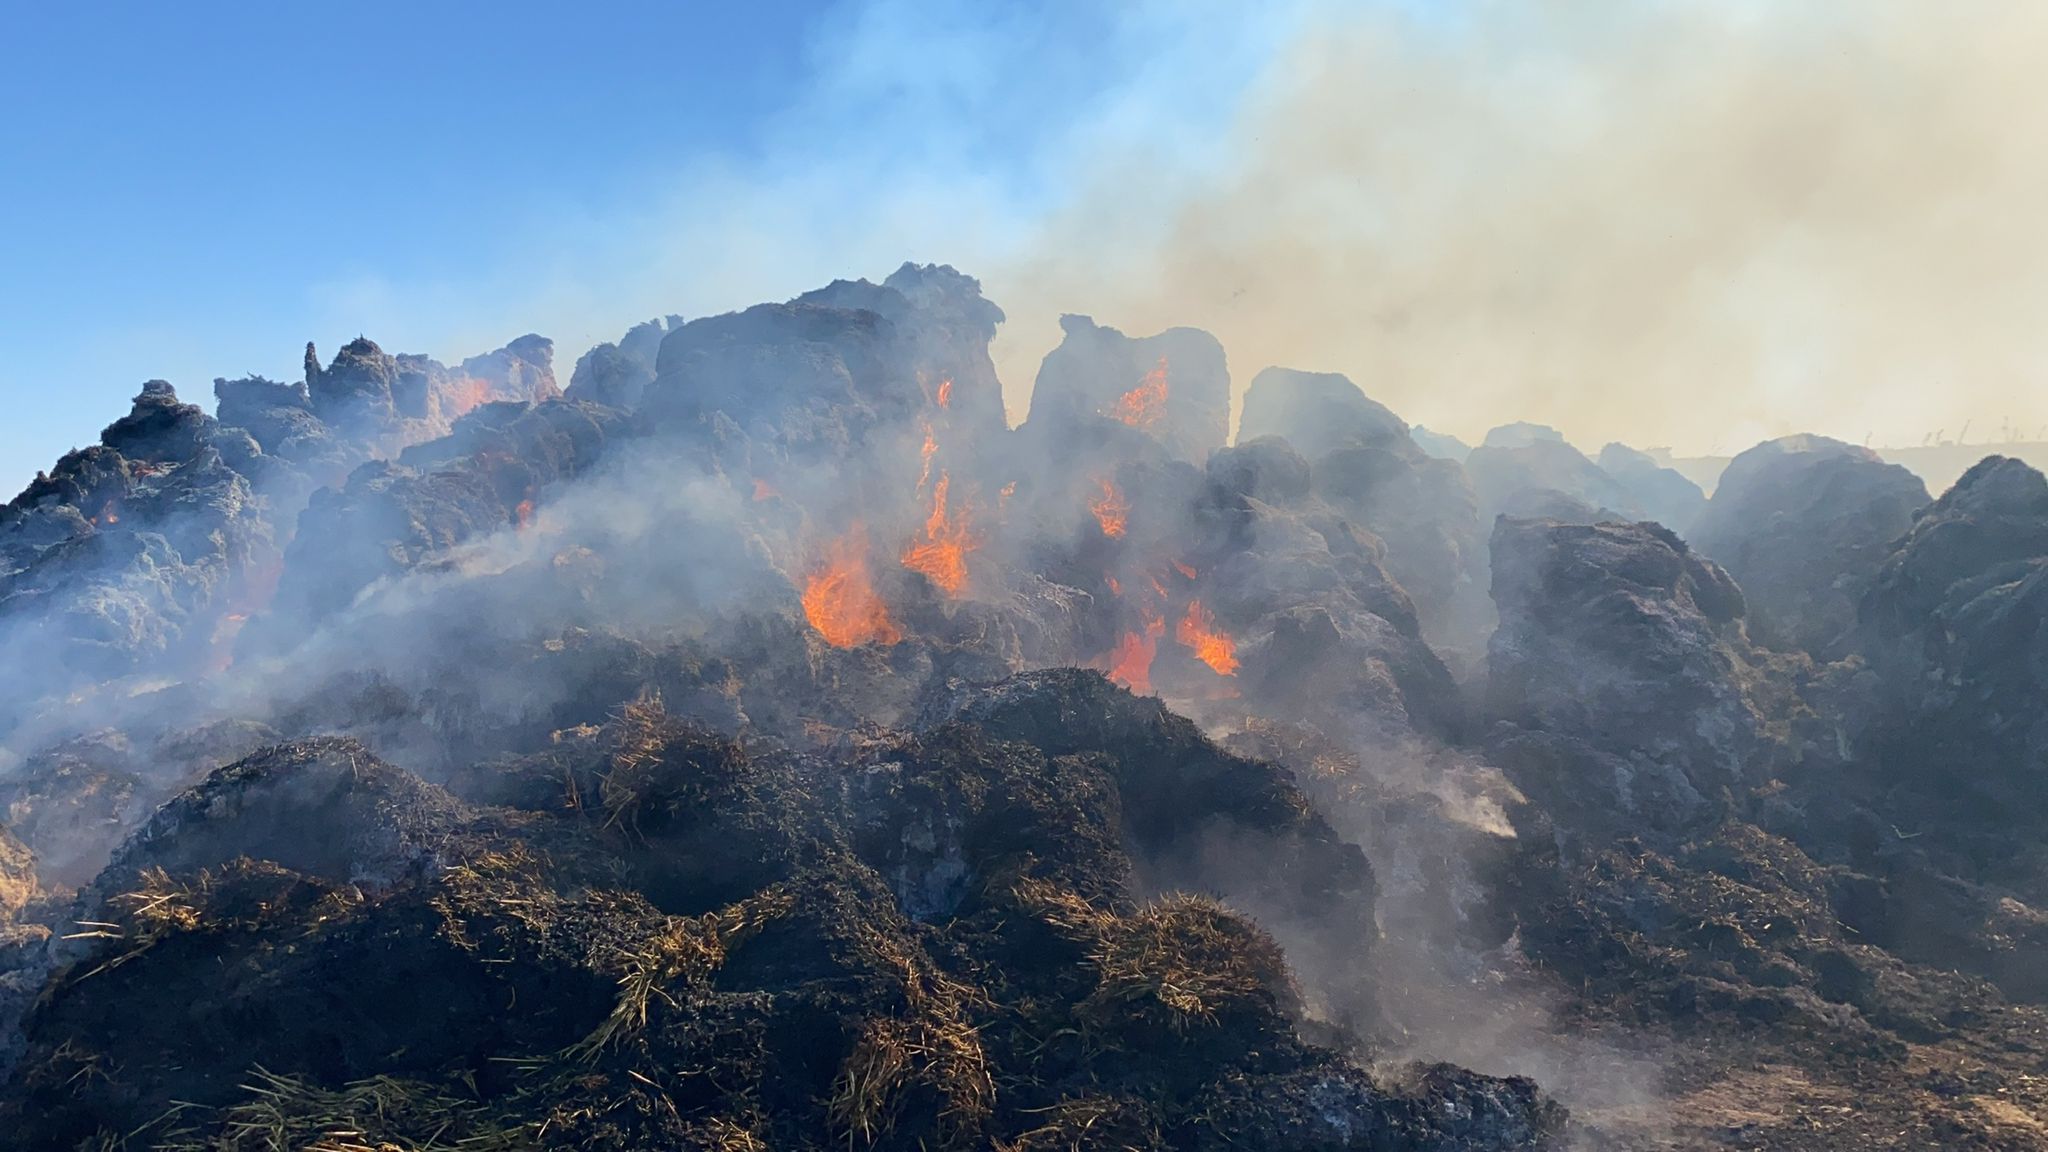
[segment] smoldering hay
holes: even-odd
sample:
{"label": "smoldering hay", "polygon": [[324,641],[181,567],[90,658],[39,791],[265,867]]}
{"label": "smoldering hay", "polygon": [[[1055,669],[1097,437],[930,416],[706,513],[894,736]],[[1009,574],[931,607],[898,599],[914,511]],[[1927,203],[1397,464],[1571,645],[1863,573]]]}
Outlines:
{"label": "smoldering hay", "polygon": [[[1917,1147],[1936,1136],[2037,1147],[2046,942],[2038,721],[2048,481],[2019,461],[1988,459],[1895,535],[1782,533],[1743,484],[1705,501],[1714,552],[1641,515],[1684,482],[1637,452],[1584,453],[1551,429],[1510,428],[1463,463],[1424,452],[1401,417],[1341,375],[1277,368],[1252,374],[1245,433],[1228,434],[1236,349],[1194,327],[1135,333],[1073,314],[1013,428],[990,350],[1006,314],[953,267],[915,264],[724,315],[646,323],[580,357],[562,389],[547,340],[528,336],[454,368],[358,340],[296,382],[217,381],[218,417],[153,381],[93,447],[65,456],[1,512],[0,1015],[7,1128],[44,1147],[527,1147],[1486,1148],[1714,1146],[1735,1126],[1768,1148]],[[1892,471],[1864,450],[1808,438],[1758,450],[1801,491],[1891,508]],[[1768,630],[1728,569],[1770,542]]]}

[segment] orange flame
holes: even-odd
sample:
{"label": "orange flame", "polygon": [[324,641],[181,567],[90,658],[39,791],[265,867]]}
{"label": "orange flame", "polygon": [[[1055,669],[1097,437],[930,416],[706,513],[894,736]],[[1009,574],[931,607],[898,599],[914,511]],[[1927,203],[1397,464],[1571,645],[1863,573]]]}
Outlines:
{"label": "orange flame", "polygon": [[1106,577],[1107,584],[1113,596],[1121,597],[1122,591],[1120,582],[1113,576]]}
{"label": "orange flame", "polygon": [[1102,478],[1098,480],[1101,495],[1089,501],[1089,507],[1105,536],[1113,539],[1122,537],[1126,533],[1129,508],[1127,503],[1110,479]]}
{"label": "orange flame", "polygon": [[1143,631],[1131,631],[1123,634],[1110,654],[1108,677],[1135,693],[1143,695],[1151,692],[1150,670],[1156,653],[1158,639],[1164,633],[1164,619],[1146,612]]}
{"label": "orange flame", "polygon": [[1005,484],[999,492],[998,510],[1000,514],[1006,512],[1007,504],[1014,495],[1017,487],[1017,482],[1013,480]]}
{"label": "orange flame", "polygon": [[868,568],[865,527],[857,523],[847,532],[826,547],[823,563],[808,575],[801,599],[807,621],[832,646],[845,648],[867,643],[896,644],[903,635],[890,616],[886,605],[875,592]]}
{"label": "orange flame", "polygon": [[753,492],[752,501],[757,502],[763,502],[779,496],[779,490],[765,480],[757,477],[753,481]]}
{"label": "orange flame", "polygon": [[97,526],[110,526],[118,523],[120,519],[115,501],[110,500],[105,503],[100,514],[91,521]]}
{"label": "orange flame", "polygon": [[1198,575],[1197,569],[1183,562],[1177,560],[1173,562],[1174,568],[1186,578],[1190,580],[1196,579]]}
{"label": "orange flame", "polygon": [[516,528],[523,530],[531,526],[534,514],[535,504],[533,498],[529,497],[519,502],[514,511],[514,520]]}
{"label": "orange flame", "polygon": [[933,428],[928,420],[923,425],[923,443],[921,449],[921,471],[916,490],[922,494],[930,479],[933,462],[938,448]]}
{"label": "orange flame", "polygon": [[1148,429],[1158,424],[1165,414],[1165,406],[1168,394],[1168,361],[1162,356],[1155,367],[1146,374],[1139,385],[1119,398],[1111,413],[1116,420],[1135,428]]}
{"label": "orange flame", "polygon": [[460,417],[475,409],[489,398],[489,383],[483,380],[474,378],[466,378],[454,383],[444,402],[445,415],[452,420]]}
{"label": "orange flame", "polygon": [[908,545],[900,558],[903,566],[924,575],[948,595],[957,595],[965,588],[968,578],[966,558],[980,543],[973,533],[964,508],[957,520],[949,516],[948,503],[950,481],[948,472],[942,471],[933,489],[933,508],[924,526],[921,538]]}
{"label": "orange flame", "polygon": [[936,395],[937,405],[942,409],[949,409],[953,386],[952,378],[944,378],[939,384]]}
{"label": "orange flame", "polygon": [[1239,663],[1235,655],[1235,641],[1229,634],[1217,627],[1214,616],[1197,600],[1192,600],[1176,629],[1176,639],[1191,650],[1196,657],[1218,674],[1226,676],[1234,675]]}

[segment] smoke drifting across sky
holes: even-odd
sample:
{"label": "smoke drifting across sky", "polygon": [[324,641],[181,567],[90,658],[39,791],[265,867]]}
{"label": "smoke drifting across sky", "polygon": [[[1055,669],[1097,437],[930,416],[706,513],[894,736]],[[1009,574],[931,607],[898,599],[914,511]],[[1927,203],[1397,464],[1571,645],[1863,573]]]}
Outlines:
{"label": "smoke drifting across sky", "polygon": [[[297,330],[252,332],[231,313],[94,371],[168,376],[197,399],[213,374],[295,376],[303,339],[328,347],[357,333],[452,362],[531,329],[555,337],[563,363],[649,315],[702,315],[792,295],[838,276],[882,276],[904,259],[949,262],[978,276],[1011,317],[996,349],[1012,411],[1021,417],[1039,358],[1058,340],[1057,313],[1076,310],[1135,334],[1190,323],[1222,338],[1239,388],[1266,364],[1342,371],[1408,418],[1469,437],[1518,417],[1554,423],[1588,448],[1607,440],[1730,453],[1768,436],[1804,429],[1880,444],[1916,443],[1936,429],[2048,426],[2048,355],[2047,93],[2048,7],[2017,3],[1918,4],[1908,0],[1324,3],[1054,3],[1038,8],[859,0],[827,9],[809,31],[798,80],[745,147],[677,151],[658,106],[609,109],[645,121],[645,146],[581,200],[549,201],[488,256],[465,253],[429,282],[410,270],[316,265],[277,289]],[[517,171],[473,183],[475,197],[504,196]]]}
{"label": "smoke drifting across sky", "polygon": [[1006,303],[1064,300],[1139,329],[1176,322],[1208,326],[1225,341],[1240,379],[1270,361],[1342,370],[1410,418],[1469,435],[1514,416],[1556,423],[1584,444],[1615,438],[1694,451],[1739,449],[1762,437],[1802,429],[1903,444],[1975,416],[1980,433],[2006,418],[2031,432],[2048,420],[2048,333],[2039,322],[2048,288],[2048,151],[2040,61],[2048,40],[2048,9],[2037,5],[1856,3],[1483,4],[1447,9],[1434,21],[1329,11],[1312,17],[1252,89],[1230,130],[1226,169],[1149,210],[1162,224],[1137,245],[1118,243],[1135,173],[1106,171],[991,288]]}
{"label": "smoke drifting across sky", "polygon": [[1468,436],[1517,417],[1555,423],[1584,445],[1615,439],[1691,452],[1730,451],[1797,429],[1900,445],[1974,418],[1980,434],[2007,419],[2030,434],[2048,422],[2048,327],[2038,321],[2048,303],[2048,95],[2037,63],[2048,50],[2048,7],[2014,4],[1671,2],[1295,6],[1278,15],[1180,4],[1136,9],[1103,26],[921,25],[904,5],[870,4],[819,43],[820,83],[766,170],[693,182],[660,251],[659,284],[689,283],[708,309],[794,291],[836,274],[881,274],[900,256],[951,261],[979,275],[1012,316],[997,351],[1013,408],[1022,413],[1038,358],[1057,340],[1056,313],[1079,310],[1135,333],[1192,323],[1225,342],[1239,387],[1267,363],[1343,371],[1409,418]]}

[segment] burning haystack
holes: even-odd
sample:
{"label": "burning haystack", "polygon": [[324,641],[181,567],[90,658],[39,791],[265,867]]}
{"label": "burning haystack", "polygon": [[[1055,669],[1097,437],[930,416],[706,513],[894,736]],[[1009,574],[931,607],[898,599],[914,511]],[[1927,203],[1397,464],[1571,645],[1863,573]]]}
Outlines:
{"label": "burning haystack", "polygon": [[[217,381],[213,417],[152,381],[127,415],[0,511],[0,649],[10,670],[0,716],[0,1126],[43,1148],[1085,1148],[1503,1149],[1723,1145],[1731,1128],[1757,1148],[2039,1146],[2048,862],[2034,813],[2044,749],[2026,702],[2042,690],[2043,481],[2016,461],[1987,461],[1880,548],[1868,518],[1780,546],[1821,511],[1752,516],[1757,485],[1727,485],[1704,510],[1647,457],[1612,445],[1597,462],[1537,425],[1505,427],[1463,460],[1427,453],[1402,420],[1335,373],[1259,372],[1234,444],[1223,347],[1190,328],[1137,338],[1070,316],[1020,426],[1009,427],[988,346],[1004,314],[953,268],[910,266],[724,316],[650,321],[581,357],[565,392],[538,336],[449,368],[357,339],[297,382]],[[1708,548],[1636,515],[1699,516]]]}

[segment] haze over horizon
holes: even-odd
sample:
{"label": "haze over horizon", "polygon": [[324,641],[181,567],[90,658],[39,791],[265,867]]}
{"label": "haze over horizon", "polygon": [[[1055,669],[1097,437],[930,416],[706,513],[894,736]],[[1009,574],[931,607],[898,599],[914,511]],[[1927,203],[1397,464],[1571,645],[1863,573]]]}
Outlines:
{"label": "haze over horizon", "polygon": [[1934,430],[2048,425],[2036,307],[2048,296],[2048,227],[2023,227],[2048,190],[2038,59],[2048,40],[2048,9],[1984,6],[1963,17],[1905,3],[1528,5],[1452,0],[1364,3],[1049,5],[1027,16],[879,0],[840,0],[745,13],[618,3],[565,16],[515,4],[486,22],[375,4],[344,19],[281,11],[227,21],[197,9],[130,11],[117,37],[60,10],[22,14],[0,93],[37,113],[0,126],[0,210],[36,224],[0,240],[0,304],[11,354],[0,380],[14,416],[0,432],[0,486],[9,492],[96,433],[153,376],[207,405],[214,376],[295,378],[306,339],[328,353],[354,335],[452,362],[533,330],[555,339],[561,375],[584,350],[655,314],[697,316],[787,297],[841,276],[879,279],[904,260],[949,263],[977,277],[1010,317],[995,347],[1009,405],[1018,416],[1065,310],[1141,335],[1177,324],[1208,328],[1225,344],[1238,390],[1265,364],[1340,371],[1408,419],[1476,441],[1490,424],[1516,417],[1555,425],[1584,447],[1610,440],[1724,455],[1794,430],[1909,447]]}

